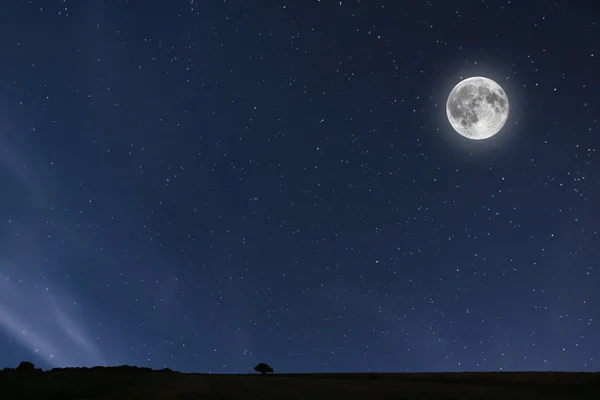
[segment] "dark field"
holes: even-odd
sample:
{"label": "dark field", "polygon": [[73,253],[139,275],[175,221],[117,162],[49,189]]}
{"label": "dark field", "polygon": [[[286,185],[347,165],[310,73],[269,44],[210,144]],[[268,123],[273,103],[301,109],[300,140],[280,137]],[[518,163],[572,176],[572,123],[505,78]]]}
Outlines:
{"label": "dark field", "polygon": [[70,369],[41,372],[18,372],[13,370],[0,372],[0,399],[45,399],[49,400],[70,399],[217,399],[300,399],[304,400],[365,399],[373,400],[384,399],[511,399],[600,399],[600,374],[588,373],[537,372],[495,373],[369,374],[298,374],[252,375],[222,375],[188,374],[123,367],[114,368]]}

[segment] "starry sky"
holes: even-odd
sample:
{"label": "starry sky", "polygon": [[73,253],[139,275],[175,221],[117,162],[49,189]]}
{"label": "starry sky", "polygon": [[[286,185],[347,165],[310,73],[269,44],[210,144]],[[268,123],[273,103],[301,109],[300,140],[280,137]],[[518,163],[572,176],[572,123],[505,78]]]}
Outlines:
{"label": "starry sky", "polygon": [[[31,359],[39,368],[125,364],[190,372],[247,373],[258,362],[269,362],[277,372],[600,370],[600,144],[599,15],[588,1],[481,1],[177,0],[167,1],[117,0],[5,0],[0,10],[0,367]],[[463,78],[483,75],[502,85],[512,107],[506,125],[495,137],[481,141],[462,138],[448,123],[445,106],[450,91]]]}

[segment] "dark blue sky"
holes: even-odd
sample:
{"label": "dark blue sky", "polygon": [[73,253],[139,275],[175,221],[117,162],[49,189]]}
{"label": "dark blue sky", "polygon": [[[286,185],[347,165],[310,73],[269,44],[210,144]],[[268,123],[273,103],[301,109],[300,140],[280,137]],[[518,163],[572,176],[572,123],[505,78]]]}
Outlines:
{"label": "dark blue sky", "polygon": [[[600,370],[600,145],[599,16],[592,2],[401,1],[105,1],[5,0],[0,9],[0,361],[4,367],[29,359],[41,367],[125,364],[202,372],[243,373],[262,360],[281,372],[557,370]],[[499,134],[485,141],[470,141],[452,130],[444,106],[451,88],[464,78],[481,75],[493,79],[507,91],[511,107],[508,122]]]}

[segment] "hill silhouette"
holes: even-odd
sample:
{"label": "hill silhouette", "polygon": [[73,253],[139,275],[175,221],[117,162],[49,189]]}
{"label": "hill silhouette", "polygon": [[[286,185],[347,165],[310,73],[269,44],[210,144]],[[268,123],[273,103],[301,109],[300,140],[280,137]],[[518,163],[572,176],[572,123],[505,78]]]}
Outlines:
{"label": "hill silhouette", "polygon": [[78,368],[55,368],[44,372],[25,363],[25,368],[6,368],[0,371],[0,399],[7,399],[148,399],[202,399],[206,400],[243,399],[308,399],[314,400],[357,399],[512,399],[600,399],[600,373],[538,372],[442,373],[327,373],[305,374],[239,374],[235,375],[184,373],[173,371],[167,368],[161,370],[132,366]]}

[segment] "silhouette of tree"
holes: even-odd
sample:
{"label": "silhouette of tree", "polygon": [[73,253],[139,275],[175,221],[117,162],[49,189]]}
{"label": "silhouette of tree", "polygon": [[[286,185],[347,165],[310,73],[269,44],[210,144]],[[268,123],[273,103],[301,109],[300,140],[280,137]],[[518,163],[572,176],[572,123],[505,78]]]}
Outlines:
{"label": "silhouette of tree", "polygon": [[21,372],[32,372],[37,370],[35,366],[32,362],[26,361],[22,361],[18,366],[16,369]]}
{"label": "silhouette of tree", "polygon": [[274,373],[274,371],[272,367],[268,364],[264,363],[258,363],[254,368],[255,371],[263,374],[264,375],[269,372]]}

